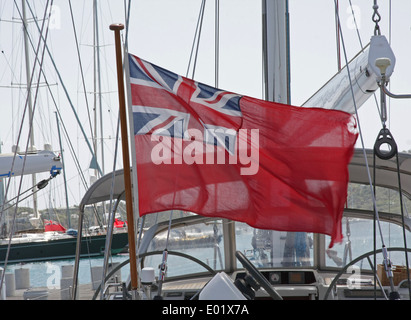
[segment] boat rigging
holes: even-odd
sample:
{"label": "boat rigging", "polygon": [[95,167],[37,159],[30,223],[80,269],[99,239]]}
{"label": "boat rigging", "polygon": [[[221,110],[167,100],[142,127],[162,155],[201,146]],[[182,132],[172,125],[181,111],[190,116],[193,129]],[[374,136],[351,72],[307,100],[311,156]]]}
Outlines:
{"label": "boat rigging", "polygon": [[[374,35],[371,39],[370,45],[359,54],[353,61],[349,62],[348,60],[338,12],[338,4],[335,0],[335,12],[338,29],[338,37],[341,41],[341,48],[344,54],[346,68],[340,69],[335,79],[341,79],[345,78],[345,89],[338,91],[329,89],[330,85],[344,83],[338,80],[333,84],[332,80],[313,97],[305,107],[313,106],[317,106],[322,97],[330,98],[330,94],[336,96],[334,102],[327,106],[321,104],[321,107],[338,109],[346,111],[347,106],[351,105],[350,112],[356,114],[359,122],[358,112],[358,108],[380,87],[381,91],[381,120],[386,131],[385,122],[387,119],[384,88],[381,87],[381,83],[385,85],[389,77],[392,73],[394,66],[387,63],[387,60],[395,62],[395,57],[385,37],[381,36],[381,32],[379,24],[381,17],[378,11],[377,1],[374,1],[373,9],[374,13],[372,18],[375,23]],[[378,212],[376,199],[372,192],[371,192],[376,221],[379,225],[382,244],[382,251],[385,271],[390,282],[390,299],[395,299],[400,296],[394,285],[391,267],[391,263],[388,257],[381,227],[381,218],[386,216],[382,213]],[[168,255],[168,246],[166,243],[165,248],[162,252],[162,260],[160,264],[158,289],[157,294],[167,296],[167,289],[162,288],[165,281],[165,271],[167,267]],[[363,143],[363,149],[356,155],[363,153],[364,157],[362,163],[367,167],[368,179],[364,179],[369,185],[372,191],[375,181],[372,181],[369,168],[368,157],[366,150]],[[281,276],[275,272],[269,276],[270,281],[269,287],[277,282],[280,283]],[[165,223],[163,227],[168,240],[171,232],[171,223],[172,211],[167,228]],[[144,236],[142,247],[147,250],[148,244],[153,238]],[[243,254],[238,251],[237,258],[241,260],[243,265],[248,265],[248,259],[243,259]],[[380,160],[387,160],[392,159],[385,152]],[[256,280],[263,286],[267,285],[263,279],[267,276],[262,276],[261,281]],[[400,197],[401,216],[404,217],[403,210],[402,198]],[[376,261],[374,261],[373,273],[376,277],[377,270],[376,265]],[[374,180],[376,176],[376,162],[374,161],[373,165],[374,175]],[[403,217],[402,223],[405,236],[406,225],[405,220]],[[381,145],[387,143],[387,133],[383,138]],[[393,153],[398,155],[397,150],[391,142]],[[259,278],[262,274],[258,270],[254,278]],[[202,15],[205,7],[202,6],[200,11],[199,20]],[[225,254],[229,257],[233,257],[226,248]],[[230,265],[226,269],[232,271],[233,260]],[[351,246],[349,246],[350,260],[352,259],[352,255]],[[395,171],[400,172],[399,162],[397,157],[398,165]],[[249,272],[253,273],[253,268],[245,267]],[[347,220],[347,230],[352,230],[352,229]],[[407,249],[404,235],[405,250],[406,258],[407,256]],[[374,248],[374,258],[376,259],[376,248]],[[197,24],[197,29],[201,30],[201,25]],[[406,259],[406,266],[408,270],[408,257]],[[145,255],[146,251],[141,251],[140,254]],[[344,262],[349,262],[344,255]],[[279,296],[276,291],[272,296]],[[402,188],[399,183],[400,196]],[[266,249],[275,244],[267,245]],[[270,11],[265,6],[265,12]],[[251,285],[246,283],[245,287],[249,287]],[[359,129],[362,137],[360,122]],[[288,13],[287,5],[284,8]],[[274,92],[273,97],[278,97]],[[230,230],[227,225],[225,230]],[[215,45],[218,51],[219,46]],[[353,234],[349,231],[349,236]],[[374,234],[374,244],[376,242]],[[375,286],[378,281],[374,281]],[[354,73],[358,70],[358,74]],[[264,261],[268,260],[264,257]]]}
{"label": "boat rigging", "polygon": [[[107,231],[108,237],[104,239],[104,258],[101,284],[94,294],[93,299],[178,299],[185,300],[222,298],[243,299],[373,299],[409,299],[411,296],[407,242],[411,228],[411,221],[406,210],[411,201],[411,154],[401,152],[389,128],[392,116],[389,111],[390,98],[407,99],[411,94],[392,94],[390,85],[393,79],[396,57],[391,49],[391,39],[387,40],[383,33],[384,16],[375,0],[368,10],[374,33],[368,45],[363,46],[360,38],[360,51],[350,60],[340,15],[341,1],[334,0],[332,19],[336,26],[337,58],[337,73],[301,106],[340,110],[355,115],[360,136],[359,144],[348,166],[350,185],[342,220],[344,242],[328,249],[331,237],[318,233],[265,230],[252,228],[244,223],[220,218],[204,217],[180,210],[172,210],[140,217],[136,208],[129,208],[136,201],[127,196],[128,216],[136,219],[126,240],[131,243],[130,258],[109,272],[110,251],[116,211],[124,200],[126,192],[138,193],[137,187],[145,189],[144,185],[138,186],[134,163],[125,165],[126,172],[113,166],[113,171],[99,178],[86,192],[79,206],[78,224],[82,226],[86,207],[104,201],[110,201]],[[263,65],[270,68],[262,73],[262,96],[268,100],[291,103],[291,61],[293,57],[290,20],[294,7],[287,0],[261,1]],[[224,82],[223,63],[225,31],[220,24],[225,15],[222,2],[215,0],[212,24],[213,44],[204,47],[216,49],[211,53],[214,68],[207,67],[215,86]],[[199,9],[194,37],[186,75],[198,76],[200,39],[206,42],[206,1],[198,1]],[[359,110],[373,96],[379,109],[377,138],[370,149],[365,147],[363,128]],[[130,24],[133,19],[130,0],[125,7],[125,48],[128,53]],[[80,288],[78,281],[80,240],[78,240],[74,274],[72,296],[75,300]],[[130,269],[130,277],[122,283],[113,283],[108,280],[121,268]],[[354,25],[359,38],[359,23],[354,15]],[[113,25],[118,43],[120,26]],[[303,70],[305,75],[324,68],[320,68]],[[133,181],[125,183],[131,176],[127,172],[130,167]],[[132,153],[137,153],[133,142],[130,147]],[[164,51],[170,51],[166,44],[162,43]],[[119,70],[123,69],[121,61],[117,60]],[[305,76],[302,82],[310,86]],[[266,201],[278,201],[274,196]],[[351,13],[355,11],[350,0]],[[277,45],[270,43],[275,37]],[[293,101],[297,90],[293,89]],[[128,70],[126,58],[124,69]],[[76,236],[81,240],[81,232]]]}

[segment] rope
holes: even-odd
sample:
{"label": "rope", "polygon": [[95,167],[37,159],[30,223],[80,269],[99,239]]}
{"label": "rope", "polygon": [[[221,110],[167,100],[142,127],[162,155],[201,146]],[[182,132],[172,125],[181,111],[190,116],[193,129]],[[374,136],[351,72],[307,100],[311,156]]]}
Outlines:
{"label": "rope", "polygon": [[[16,206],[11,228],[10,233],[6,257],[4,264],[4,270],[6,270],[9,255],[11,247],[11,241],[13,236],[15,225],[16,218],[17,214],[17,206]],[[30,83],[27,85],[31,85],[34,77],[34,73],[36,66],[37,62],[37,58],[40,51],[42,37],[40,36],[38,46],[36,52],[36,58],[31,75]],[[47,13],[51,14],[51,10],[47,10],[49,6],[49,1],[47,1],[45,9],[41,31],[42,35],[46,21],[50,22],[50,19],[46,19]],[[41,60],[39,65],[40,71],[38,78],[39,80],[41,76],[41,70],[43,65],[45,50],[45,43],[42,51]],[[39,83],[38,82],[36,89],[35,97],[34,101],[33,116],[34,114],[39,87]],[[14,1],[24,25],[25,32],[29,32],[26,28],[26,24],[17,5],[16,1]],[[5,274],[3,271],[2,277],[0,281],[0,292],[2,290]],[[27,95],[26,103],[23,118],[24,119],[27,109],[29,96]],[[18,190],[18,194],[20,193],[22,185],[23,176],[22,175],[20,182]],[[18,142],[20,139],[22,131],[23,121],[22,121],[18,138]],[[47,39],[49,29],[47,24],[46,28],[45,39]],[[26,161],[26,157],[24,157],[23,166],[23,173],[25,167]],[[30,124],[29,133],[32,127],[33,119],[30,119]],[[10,184],[10,179],[9,179],[6,190],[6,195]],[[29,140],[27,138],[26,149],[27,151]],[[53,0],[51,0],[50,6],[54,5],[53,4]],[[15,152],[12,166],[14,166]],[[16,201],[19,202],[19,200]]]}

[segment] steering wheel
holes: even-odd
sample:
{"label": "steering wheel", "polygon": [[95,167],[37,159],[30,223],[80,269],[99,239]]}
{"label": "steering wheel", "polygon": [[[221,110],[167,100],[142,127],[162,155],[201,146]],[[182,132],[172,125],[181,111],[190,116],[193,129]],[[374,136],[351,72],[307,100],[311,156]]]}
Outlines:
{"label": "steering wheel", "polygon": [[[351,266],[364,259],[368,260],[369,264],[375,272],[375,267],[373,267],[373,263],[369,257],[379,253],[382,253],[382,249],[379,249],[375,251],[370,251],[362,255],[361,255],[344,266],[341,270],[334,278],[327,290],[324,297],[324,300],[328,300],[328,298],[334,287],[337,283],[340,278],[343,274],[346,274],[346,270]],[[406,249],[398,247],[393,247],[391,248],[386,248],[388,252],[395,251],[405,251],[409,253],[411,252],[411,249],[409,248]],[[377,282],[383,294],[385,295],[380,281],[377,276]]]}
{"label": "steering wheel", "polygon": [[[172,251],[168,251],[169,256],[170,255],[174,255],[182,257],[193,261],[197,263],[203,267],[213,276],[216,274],[216,271],[214,270],[206,264],[198,259],[187,254],[180,252]],[[128,259],[124,261],[119,265],[114,268],[106,275],[105,282],[109,280],[112,275],[113,275],[119,270],[130,262],[130,259]],[[141,268],[142,270],[144,265],[143,262],[146,256],[158,255],[163,254],[163,251],[154,251],[150,252],[146,252],[142,254],[138,255],[141,260]],[[95,300],[100,292],[101,292],[101,283],[96,290],[91,300]]]}
{"label": "steering wheel", "polygon": [[244,267],[250,274],[258,283],[259,285],[263,287],[268,294],[275,300],[283,300],[282,298],[277,292],[271,285],[269,282],[261,273],[245,256],[242,252],[238,251],[236,251],[235,255]]}

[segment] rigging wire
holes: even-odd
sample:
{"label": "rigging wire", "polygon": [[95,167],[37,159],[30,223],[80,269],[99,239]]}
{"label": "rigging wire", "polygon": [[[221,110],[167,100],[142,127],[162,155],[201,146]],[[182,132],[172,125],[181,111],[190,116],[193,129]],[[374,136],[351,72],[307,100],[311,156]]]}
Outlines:
{"label": "rigging wire", "polygon": [[[375,213],[374,226],[374,251],[376,251],[376,234],[375,236],[376,228],[375,224],[377,219],[383,248],[382,252],[384,256],[384,264],[386,264],[386,270],[389,275],[391,273],[391,269],[390,261],[388,257],[388,252],[386,251],[381,229],[379,217],[375,199],[375,180],[374,182],[374,189],[371,193],[373,197],[373,201]],[[397,169],[398,177],[400,202],[402,222],[403,228],[403,232],[405,251],[405,256],[407,267],[408,268],[407,242],[406,241],[405,227],[402,197],[400,176],[399,169],[399,165],[398,152],[396,152],[397,160]],[[381,35],[381,30],[378,23],[381,21],[381,16],[378,11],[378,5],[376,0],[374,0],[374,6],[373,4],[374,13],[372,17],[373,22],[375,22],[374,36]],[[391,45],[392,19],[391,0],[390,0],[389,5],[389,42]],[[363,47],[362,42],[360,37],[358,25],[355,18],[355,14],[353,8],[351,0],[349,0],[357,32],[358,38],[360,42],[362,49]],[[374,97],[383,127],[385,128],[385,119],[382,118],[382,111],[378,106],[378,101],[374,92]],[[364,144],[362,138],[361,129],[359,121],[357,109],[356,104],[355,108],[357,116],[360,133],[366,164],[368,167],[368,164],[364,149]],[[374,180],[375,178],[375,152],[374,154]],[[376,264],[376,255],[374,255],[374,267]],[[411,298],[411,289],[409,285],[409,293]],[[410,283],[410,277],[408,272],[408,280]],[[335,1],[336,9],[338,4]],[[394,285],[391,282],[392,290]],[[395,297],[395,293],[391,293],[394,295],[391,297]],[[336,15],[338,14],[338,10],[336,10]],[[342,36],[342,30],[341,32],[341,38]],[[370,183],[371,187],[373,184]],[[367,172],[369,175],[369,170]],[[376,274],[373,275],[376,277]],[[370,175],[369,178],[370,181]]]}
{"label": "rigging wire", "polygon": [[[204,13],[205,9],[205,0],[203,0],[201,4],[194,37],[191,52],[188,66],[186,74],[187,78],[194,52],[195,51],[194,63],[192,77],[194,79],[199,47],[200,41],[203,22]],[[174,210],[171,210],[170,212],[168,229],[167,234],[165,247],[163,253],[162,262],[159,267],[158,295],[161,296],[162,289],[162,285],[164,281],[167,270],[168,250],[169,242],[169,238],[171,231],[171,227],[173,216]],[[219,0],[215,0],[215,87],[218,87],[219,73],[219,45],[220,5]]]}
{"label": "rigging wire", "polygon": [[[70,151],[72,156],[74,160],[75,165],[79,174],[80,180],[83,184],[83,185],[87,190],[88,184],[85,177],[80,165],[78,157],[75,152],[66,127],[52,92],[50,86],[47,86],[48,88],[57,112],[58,116],[61,121],[63,129],[66,139],[68,142]],[[73,111],[75,111],[71,101],[64,84],[59,73],[52,57],[48,48],[46,41],[43,37],[39,27],[38,22],[32,9],[29,3],[27,2],[30,11],[34,21],[40,33],[40,39],[43,39],[46,49],[49,55],[54,66],[56,71],[67,97],[69,102],[72,107]],[[46,75],[42,67],[40,70],[44,78],[46,83],[48,83]],[[101,222],[96,212],[96,209],[94,208],[95,215],[99,221],[101,226]],[[30,43],[33,50],[35,50],[31,38],[29,38]],[[77,116],[75,112],[73,113]],[[77,117],[78,123],[79,121]]]}
{"label": "rigging wire", "polygon": [[[113,210],[113,196],[115,180],[116,161],[118,148],[118,143],[119,139],[116,138],[114,158],[112,172],[112,177],[110,189],[109,214],[108,230],[107,232],[106,239],[105,252],[104,257],[102,274],[101,291],[101,299],[103,299],[103,291],[105,287],[105,281],[109,260],[109,255],[111,251],[111,241],[113,229],[115,218],[115,207]],[[120,114],[118,117],[117,126],[116,137],[119,137],[120,127],[121,123],[120,118]],[[119,200],[117,198],[117,203]]]}
{"label": "rigging wire", "polygon": [[[81,169],[81,167],[73,145],[70,139],[65,123],[58,107],[58,105],[54,97],[54,95],[49,86],[47,86],[54,105],[59,118],[61,122],[66,139],[69,145],[70,151],[74,160],[74,163],[78,171],[80,176],[81,181],[86,189],[88,184]],[[51,60],[55,67],[56,71],[67,97],[70,104],[73,108],[73,105],[65,87],[64,83],[61,78],[61,77],[48,50],[49,54],[51,58]],[[39,27],[37,19],[35,19],[35,13],[28,2],[28,7],[30,11],[38,30],[40,31],[40,27]],[[46,83],[48,83],[47,77],[43,69],[41,69],[43,77]],[[33,50],[34,50],[34,46],[30,37],[29,40]],[[46,45],[46,51],[48,49],[47,44]],[[42,40],[46,43],[45,39]]]}
{"label": "rigging wire", "polygon": [[[360,119],[358,114],[358,110],[353,90],[351,74],[351,73],[348,67],[347,70],[348,76],[350,83],[350,88],[356,116],[357,120],[359,133],[365,160],[368,176],[369,183],[372,188],[372,181],[371,177],[369,173],[370,172],[369,167],[368,160],[366,156],[365,149],[365,143],[364,143]],[[341,27],[339,13],[337,9],[338,9],[337,0],[334,0],[336,11],[335,9],[336,19],[338,21],[339,31],[341,39],[341,43],[344,56],[346,65],[348,65],[348,57],[346,51],[344,39]],[[376,209],[376,202],[372,191],[372,197],[373,205]],[[382,232],[380,228],[381,238],[382,236]],[[377,213],[378,215],[378,210]]]}
{"label": "rigging wire", "polygon": [[[367,156],[366,154],[364,141],[362,131],[361,124],[359,118],[358,110],[354,94],[352,83],[351,74],[349,68],[347,68],[348,77],[350,84],[350,89],[354,106],[360,138],[364,158],[367,171],[368,180],[371,190],[371,194],[375,215],[377,219],[379,232],[383,248],[385,248],[385,244],[382,230],[380,222],[378,210],[373,188],[373,184],[372,179],[370,173],[370,169]],[[344,39],[341,27],[339,23],[340,29],[341,41],[346,65],[348,65],[348,59]],[[336,19],[340,20],[338,11],[336,9],[335,13],[336,15]],[[387,257],[387,252],[383,249],[384,261]],[[334,0],[335,6],[337,6],[336,0]]]}
{"label": "rigging wire", "polygon": [[69,0],[68,3],[70,11],[71,19],[75,41],[76,50],[78,59],[81,78],[81,80],[83,88],[85,101],[90,129],[91,136],[93,140],[95,140],[94,139],[91,120],[90,111],[87,95],[87,92],[85,83],[84,72],[80,53],[78,40],[76,28],[74,20],[73,10],[72,7],[71,0]]}
{"label": "rigging wire", "polygon": [[[407,272],[408,288],[409,298],[411,301],[411,283],[409,267],[409,260],[407,250],[407,241],[405,225],[405,221],[404,210],[406,205],[403,201],[401,182],[401,178],[399,168],[400,168],[398,151],[396,157],[397,169],[397,173],[398,177],[397,177],[399,185],[399,193],[401,213],[402,225],[403,237],[405,257]],[[389,42],[391,45],[392,39],[392,2],[393,1],[389,0]],[[389,97],[389,113],[391,113],[391,100]],[[389,119],[391,120],[391,116]],[[390,85],[391,83],[387,84]]]}
{"label": "rigging wire", "polygon": [[[55,70],[60,83],[61,84],[69,104],[73,112],[77,122],[83,135],[85,139],[86,144],[92,156],[95,156],[92,148],[85,133],[74,107],[74,105],[71,99],[63,80],[59,71],[44,39],[43,39],[48,54],[50,58],[52,64]],[[36,20],[33,10],[28,2],[28,6],[31,12],[38,30],[40,30],[37,19]],[[82,179],[84,185],[86,188],[88,184],[84,177],[79,165],[78,171]],[[56,104],[56,109],[59,115],[59,118],[63,121]],[[75,161],[78,161],[77,157],[74,157]],[[102,171],[99,167],[97,162],[98,170]],[[45,78],[45,74],[43,71],[43,75]],[[72,148],[73,152],[74,152],[74,147]],[[51,91],[50,92],[52,95]]]}
{"label": "rigging wire", "polygon": [[[44,57],[44,49],[42,54],[41,61],[38,58],[39,53],[41,44],[41,39],[39,39],[39,42],[35,50],[35,62],[33,66],[30,79],[28,85],[29,87],[33,83],[34,75],[37,63],[39,63],[40,69],[40,73],[37,79],[40,79],[41,75],[41,70],[43,65]],[[27,94],[26,101],[21,123],[17,140],[17,144],[18,146],[21,138],[22,130],[27,108],[28,108],[29,94]],[[31,117],[29,120],[29,135],[32,127],[34,111],[36,107],[36,103],[38,95],[39,85],[38,81],[36,88],[35,94],[35,98],[33,110]],[[15,0],[14,2],[23,22],[24,30],[27,34],[28,33],[26,21],[25,22],[17,4]],[[16,155],[15,151],[11,168],[13,172]],[[24,172],[26,161],[26,157],[24,157],[22,172]],[[43,33],[45,22],[45,20],[43,20],[42,28],[41,29],[40,34],[44,34]],[[7,195],[10,183],[10,179],[9,179],[6,190],[6,195]],[[46,18],[47,11],[49,0],[46,5],[45,15],[44,19]],[[29,139],[27,139],[26,150],[28,149]],[[22,175],[20,182],[19,192],[20,192],[22,180]],[[46,27],[46,37],[48,34],[48,27]],[[50,10],[49,14],[52,12]]]}
{"label": "rigging wire", "polygon": [[[3,209],[5,211],[17,205],[18,203],[23,201],[38,192],[46,186],[47,186],[48,182],[56,176],[57,175],[53,174],[47,179],[43,179],[42,181],[38,182],[36,186],[33,186],[24,191],[19,193],[20,194],[8,200],[2,205],[6,205],[10,204],[10,206],[7,207]],[[23,198],[18,198],[30,191],[32,191],[32,192]],[[18,202],[16,202],[12,204],[9,203],[11,203],[14,199],[18,199]]]}
{"label": "rigging wire", "polygon": [[[110,94],[117,93],[114,89],[110,90],[112,83],[111,84],[112,75],[116,73],[112,66],[112,58],[107,56],[107,50],[103,50],[104,47],[109,46],[105,43],[110,42],[106,40],[107,32],[101,32],[100,37],[100,48],[101,48],[100,52],[101,66],[100,70],[102,86],[100,97],[102,102],[101,123],[100,153],[106,158],[104,154],[109,151],[112,155],[112,151],[115,147],[115,142],[113,137],[115,136],[117,120],[115,111],[114,113],[112,107],[112,102],[110,99]],[[113,16],[113,11],[111,7],[113,5],[110,0],[106,0],[106,10],[99,10],[100,20],[100,26],[109,25],[115,19]],[[104,137],[103,133],[103,116],[106,116],[110,128],[110,132],[109,136]],[[104,164],[102,160],[102,168],[104,169]],[[106,134],[107,136],[108,129],[106,129]],[[99,29],[104,30],[104,27]],[[99,5],[101,9],[102,4]],[[107,162],[107,159],[103,160]],[[124,40],[123,42],[125,47]]]}
{"label": "rigging wire", "polygon": [[[411,283],[409,269],[409,265],[407,249],[407,241],[405,225],[404,208],[401,181],[400,167],[398,150],[394,140],[391,136],[392,142],[388,143],[391,148],[390,154],[392,154],[391,159],[394,155],[396,156],[397,174],[399,194],[400,205],[402,225],[404,248],[405,258],[407,270],[408,288],[410,300],[411,298]],[[375,35],[380,35],[381,33],[378,23],[382,19],[378,12],[378,5],[376,0],[375,0],[373,8],[374,10],[373,20],[376,24],[375,31]],[[382,74],[382,78],[380,84],[379,82],[381,93],[381,105],[385,107],[385,101],[386,95],[393,96],[386,93],[385,86],[386,79],[385,78],[385,74]],[[391,0],[389,3],[389,42],[391,45],[392,19],[392,13]],[[383,128],[380,132],[386,131],[390,136],[391,134],[386,127],[386,123],[387,118],[385,113],[381,118],[383,124]],[[385,266],[385,270],[391,277],[390,281],[392,281],[393,276],[390,269],[391,267],[391,261],[384,261],[385,264],[390,264]],[[392,293],[392,298],[396,299],[399,298],[398,293]],[[404,95],[400,96],[396,96],[403,98],[408,97],[408,95]],[[374,239],[374,250],[376,250],[376,244]],[[377,156],[381,158],[381,154]],[[388,160],[384,156],[383,159]],[[380,152],[378,148],[377,147],[378,152]],[[376,148],[374,146],[374,151]],[[375,154],[374,157],[375,160]],[[375,174],[374,177],[375,180]]]}
{"label": "rigging wire", "polygon": [[359,27],[357,21],[355,11],[351,0],[349,0],[350,8],[351,8],[351,12],[353,19],[353,20],[355,27],[358,39],[360,43],[360,45],[362,49],[364,48],[359,31]]}
{"label": "rigging wire", "polygon": [[219,50],[220,52],[219,45],[219,35],[220,21],[219,23],[220,15],[220,5],[219,0],[215,0],[215,87],[218,88],[219,86]]}
{"label": "rigging wire", "polygon": [[[11,246],[11,242],[14,232],[17,213],[17,207],[16,205],[11,227],[8,244],[6,256],[4,264],[4,269],[5,271],[8,263],[8,257],[10,252]],[[30,81],[28,85],[30,86],[33,80],[38,57],[40,52],[41,42],[41,38],[40,36],[36,52],[36,59],[32,69],[31,77]],[[48,10],[49,6],[49,0],[48,0],[45,7],[44,16],[41,30],[41,34],[43,34],[46,21],[47,12],[51,15],[51,10]],[[41,61],[39,61],[39,65],[40,71],[38,77],[39,80],[41,76],[41,70],[43,65],[45,52],[45,44],[41,54]],[[18,192],[17,201],[19,203],[19,199],[23,180],[23,176],[21,176]],[[39,86],[37,85],[36,89],[34,102],[33,109],[33,116],[35,109]],[[0,281],[0,291],[3,286],[5,272],[3,272]],[[20,14],[21,19],[22,19],[25,32],[28,32],[26,22]],[[24,119],[26,111],[28,106],[28,102],[29,96],[27,95],[26,103],[23,118]],[[45,39],[47,39],[49,29],[47,24],[45,32]],[[13,170],[16,155],[16,151],[14,154],[11,171]],[[23,173],[26,162],[26,157],[24,157],[22,168]],[[19,132],[18,143],[20,140],[21,134],[21,130],[23,125],[23,121]],[[6,195],[10,185],[10,178],[6,188]],[[29,139],[27,139],[26,148],[26,152],[28,148]],[[30,119],[30,129],[34,120]],[[51,0],[50,7],[53,3],[53,0]],[[18,8],[16,1],[14,1],[17,8]],[[48,23],[51,20],[47,19]],[[2,210],[4,206],[2,203]],[[1,212],[3,215],[3,210]],[[21,13],[19,9],[19,13]]]}
{"label": "rigging wire", "polygon": [[202,30],[205,7],[206,0],[202,0],[202,3],[201,3],[199,15],[197,20],[197,24],[195,32],[191,51],[188,65],[186,75],[187,78],[189,75],[189,71],[193,57],[194,54],[194,61],[193,70],[191,78],[194,79],[195,72],[198,54],[201,35]]}

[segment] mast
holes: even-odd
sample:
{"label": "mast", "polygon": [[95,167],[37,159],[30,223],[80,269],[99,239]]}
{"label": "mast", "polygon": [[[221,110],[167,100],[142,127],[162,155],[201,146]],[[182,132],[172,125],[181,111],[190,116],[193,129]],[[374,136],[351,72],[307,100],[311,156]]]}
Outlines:
{"label": "mast", "polygon": [[[97,115],[99,114],[100,129],[101,159],[102,167],[102,171],[100,175],[96,169],[96,177],[101,177],[104,173],[105,169],[104,160],[103,135],[103,121],[102,102],[101,77],[100,70],[101,66],[100,59],[100,49],[99,32],[98,9],[97,0],[93,0],[93,20],[94,32],[93,36],[94,52],[94,114],[95,118],[94,123],[94,149],[95,155],[97,158],[98,150],[98,124]],[[97,106],[97,100],[98,102],[98,109]]]}
{"label": "mast", "polygon": [[[28,31],[28,27],[26,13],[26,7],[25,0],[21,0],[22,5],[23,25],[25,60],[25,64],[27,83],[27,94],[28,98],[29,118],[31,122],[33,118],[33,109],[31,91],[31,76],[30,67],[29,50]],[[37,195],[35,192],[33,195],[33,205],[34,216],[37,220],[39,216],[38,211],[37,199]],[[35,151],[34,142],[34,135],[33,128],[34,127],[30,126],[30,134],[29,138],[30,146],[30,151]],[[36,190],[37,181],[36,183],[36,175],[32,173],[32,184]]]}
{"label": "mast", "polygon": [[65,163],[63,154],[63,150],[61,137],[60,126],[57,112],[55,112],[56,118],[57,128],[58,132],[59,144],[61,152],[61,157],[63,173],[65,192],[66,208],[66,212],[67,222],[68,228],[71,228],[71,223],[69,207],[68,193],[67,186],[66,172],[65,167]]}
{"label": "mast", "polygon": [[264,99],[269,101],[290,104],[290,59],[289,36],[289,21],[288,0],[262,0],[262,13],[263,35],[263,69],[264,91]]}
{"label": "mast", "polygon": [[[263,78],[264,100],[287,104],[291,104],[290,81],[290,41],[288,0],[262,0],[262,26],[263,74]],[[279,235],[278,238],[271,238],[271,255],[273,255],[274,248],[281,242]],[[289,253],[283,252],[283,256],[284,262],[287,262]],[[294,237],[294,233],[287,233],[290,237]]]}

